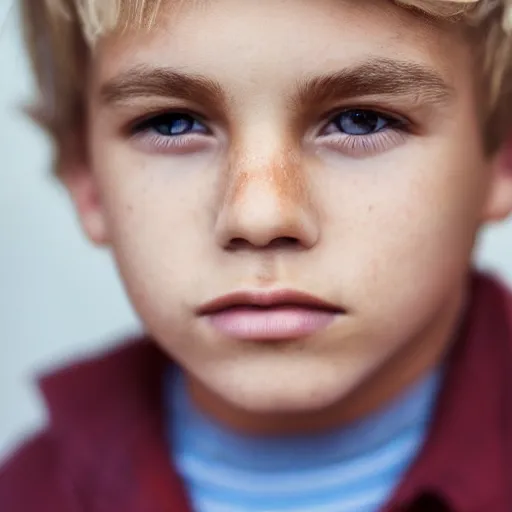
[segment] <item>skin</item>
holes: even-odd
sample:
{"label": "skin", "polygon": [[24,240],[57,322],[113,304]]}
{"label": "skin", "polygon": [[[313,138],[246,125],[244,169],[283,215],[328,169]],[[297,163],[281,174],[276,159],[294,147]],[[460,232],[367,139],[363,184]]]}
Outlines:
{"label": "skin", "polygon": [[[62,174],[75,202],[85,230],[94,242],[111,246],[131,300],[156,342],[184,368],[193,398],[204,411],[237,430],[267,435],[317,431],[340,425],[373,411],[434,367],[447,352],[464,308],[470,258],[476,233],[484,222],[504,218],[512,207],[512,181],[500,154],[486,156],[481,139],[471,46],[456,27],[433,24],[386,1],[320,0],[212,0],[161,14],[156,29],[110,36],[101,41],[92,60],[87,98],[88,122],[84,139],[71,138]],[[288,343],[250,343],[221,336],[196,310],[206,302],[235,290],[299,289],[333,303],[345,311],[330,326],[309,337]],[[331,121],[336,112],[363,107],[402,122],[364,136],[342,134]],[[150,123],[137,132],[133,126],[155,113],[184,110],[199,117],[201,130],[172,139],[158,133]],[[183,84],[178,73],[201,77],[202,88]],[[330,73],[343,77],[334,86],[317,79]],[[372,73],[383,74],[369,89]]]}

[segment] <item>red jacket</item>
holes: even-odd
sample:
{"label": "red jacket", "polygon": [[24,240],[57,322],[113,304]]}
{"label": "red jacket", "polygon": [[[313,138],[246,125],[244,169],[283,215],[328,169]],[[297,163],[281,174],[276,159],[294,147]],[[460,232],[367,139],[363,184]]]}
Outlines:
{"label": "red jacket", "polygon": [[[47,429],[22,447],[0,471],[0,511],[8,512],[191,512],[183,486],[169,459],[163,421],[162,377],[168,361],[152,342],[141,340],[99,359],[82,363],[43,380],[42,389],[47,401],[51,420]],[[385,509],[386,512],[512,512],[512,300],[502,287],[488,278],[475,277],[472,286],[472,302],[463,334],[453,348],[448,363],[448,373],[440,396],[434,421],[423,451]]]}

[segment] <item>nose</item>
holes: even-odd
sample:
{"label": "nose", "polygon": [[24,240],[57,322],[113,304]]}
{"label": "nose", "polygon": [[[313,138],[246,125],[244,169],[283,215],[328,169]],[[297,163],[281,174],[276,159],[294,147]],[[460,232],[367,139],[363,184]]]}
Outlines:
{"label": "nose", "polygon": [[225,182],[222,204],[218,212],[215,229],[217,241],[223,248],[233,250],[253,248],[258,249],[283,247],[301,249],[309,249],[316,245],[320,236],[318,219],[311,200],[306,176],[296,158],[290,157],[270,157],[257,159],[242,158],[234,160],[228,170]]}

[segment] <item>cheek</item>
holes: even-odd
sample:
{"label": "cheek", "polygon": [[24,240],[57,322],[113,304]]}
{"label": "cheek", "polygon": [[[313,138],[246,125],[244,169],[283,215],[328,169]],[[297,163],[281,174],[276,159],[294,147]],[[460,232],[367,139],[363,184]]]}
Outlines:
{"label": "cheek", "polygon": [[[339,191],[331,194],[326,201],[331,206],[325,223],[329,248],[329,267],[338,269],[348,297],[354,299],[354,306],[373,318],[376,328],[400,324],[407,330],[407,319],[417,323],[419,315],[428,315],[459,288],[467,268],[485,197],[486,183],[485,164],[480,151],[470,151],[471,146],[451,137],[452,143],[442,142],[406,146],[363,165],[360,172],[348,178],[331,174],[331,183],[323,185],[324,190]],[[477,138],[473,147],[479,147]]]}
{"label": "cheek", "polygon": [[182,313],[183,303],[188,293],[199,285],[199,273],[195,271],[201,266],[201,257],[208,249],[209,218],[207,214],[209,201],[208,192],[212,188],[195,174],[179,166],[175,167],[163,159],[158,162],[151,161],[146,157],[135,157],[112,153],[97,161],[96,169],[98,173],[112,247],[121,275],[134,306],[146,322],[167,317],[171,321]]}

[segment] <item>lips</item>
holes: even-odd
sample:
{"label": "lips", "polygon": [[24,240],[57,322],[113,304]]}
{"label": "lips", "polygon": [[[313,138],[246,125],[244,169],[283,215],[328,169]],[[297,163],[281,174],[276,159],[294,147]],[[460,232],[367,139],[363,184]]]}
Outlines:
{"label": "lips", "polygon": [[267,292],[260,291],[254,292],[238,292],[218,298],[202,306],[198,311],[199,316],[205,318],[216,331],[232,339],[259,341],[273,341],[299,339],[313,334],[329,326],[337,316],[344,313],[341,308],[311,295],[290,290],[280,290]]}

